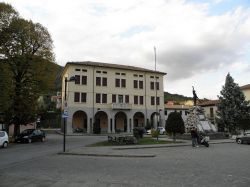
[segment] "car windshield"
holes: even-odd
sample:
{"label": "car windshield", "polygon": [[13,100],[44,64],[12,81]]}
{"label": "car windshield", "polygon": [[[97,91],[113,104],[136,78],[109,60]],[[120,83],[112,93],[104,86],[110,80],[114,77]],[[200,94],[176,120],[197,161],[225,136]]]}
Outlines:
{"label": "car windshield", "polygon": [[30,134],[35,130],[31,129],[27,129],[25,130],[20,134]]}

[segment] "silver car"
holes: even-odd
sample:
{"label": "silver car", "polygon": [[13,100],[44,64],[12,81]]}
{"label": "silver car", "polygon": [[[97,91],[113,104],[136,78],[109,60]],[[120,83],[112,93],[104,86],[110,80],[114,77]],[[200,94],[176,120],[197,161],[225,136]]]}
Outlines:
{"label": "silver car", "polygon": [[0,147],[7,148],[8,146],[9,141],[8,134],[4,131],[0,131]]}
{"label": "silver car", "polygon": [[236,137],[236,141],[238,144],[242,144],[245,143],[250,144],[250,132],[249,131],[244,133],[243,134]]}

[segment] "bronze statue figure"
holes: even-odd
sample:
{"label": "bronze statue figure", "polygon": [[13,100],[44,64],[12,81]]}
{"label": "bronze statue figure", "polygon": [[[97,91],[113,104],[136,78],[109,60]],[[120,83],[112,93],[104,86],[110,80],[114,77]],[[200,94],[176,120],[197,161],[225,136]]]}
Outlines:
{"label": "bronze statue figure", "polygon": [[197,96],[195,89],[194,91],[194,86],[192,86],[193,90],[193,98],[194,106],[196,106],[197,100],[198,99],[199,99]]}

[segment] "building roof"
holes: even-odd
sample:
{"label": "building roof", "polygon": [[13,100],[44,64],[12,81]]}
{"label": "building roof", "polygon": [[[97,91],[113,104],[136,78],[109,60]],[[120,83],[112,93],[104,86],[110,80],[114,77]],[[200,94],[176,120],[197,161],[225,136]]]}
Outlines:
{"label": "building roof", "polygon": [[250,84],[248,84],[246,85],[240,87],[241,90],[250,89]]}
{"label": "building roof", "polygon": [[219,102],[219,100],[207,100],[209,101],[204,101],[204,102],[197,104],[200,106],[204,106],[202,107],[207,106],[214,106],[218,104]]}
{"label": "building roof", "polygon": [[165,108],[167,109],[178,110],[188,110],[192,107],[189,106],[183,105],[173,105],[169,104],[171,105],[165,104]]}
{"label": "building roof", "polygon": [[122,69],[138,71],[142,71],[146,72],[157,73],[165,75],[168,73],[157,71],[151,70],[143,68],[132,66],[116,64],[106,63],[100,62],[84,61],[80,61],[78,62],[67,62],[67,63],[64,68],[64,70],[66,69],[68,65],[83,65],[87,66],[102,67],[118,69]]}

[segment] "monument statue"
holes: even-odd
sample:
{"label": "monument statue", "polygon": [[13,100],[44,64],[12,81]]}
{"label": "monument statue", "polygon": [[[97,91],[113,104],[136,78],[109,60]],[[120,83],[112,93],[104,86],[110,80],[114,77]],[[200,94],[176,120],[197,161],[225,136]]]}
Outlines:
{"label": "monument statue", "polygon": [[198,99],[199,99],[197,96],[195,89],[194,91],[194,86],[192,86],[193,90],[193,98],[194,106],[196,106],[197,100]]}

